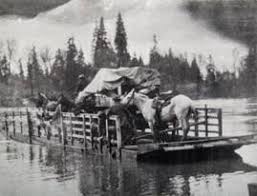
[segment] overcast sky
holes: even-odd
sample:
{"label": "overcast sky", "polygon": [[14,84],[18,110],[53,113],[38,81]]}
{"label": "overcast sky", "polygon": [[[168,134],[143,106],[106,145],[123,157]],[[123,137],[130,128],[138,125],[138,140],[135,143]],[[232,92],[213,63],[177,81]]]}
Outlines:
{"label": "overcast sky", "polygon": [[57,48],[66,48],[65,42],[70,36],[74,36],[78,46],[84,49],[86,56],[86,61],[91,61],[91,48],[92,36],[96,20],[101,16],[106,17],[106,27],[109,39],[113,41],[115,30],[115,23],[117,14],[120,10],[123,16],[128,36],[128,47],[131,54],[135,54],[142,56],[145,62],[148,63],[149,51],[153,45],[152,40],[153,34],[157,34],[160,52],[165,52],[171,47],[173,51],[177,55],[181,53],[186,54],[190,60],[195,55],[201,54],[206,57],[212,55],[218,68],[224,70],[232,68],[234,63],[233,50],[237,50],[240,56],[247,54],[247,48],[243,45],[220,35],[214,32],[202,21],[194,21],[186,11],[182,9],[183,0],[106,0],[71,0],[71,1],[50,11],[45,12],[32,19],[24,19],[18,16],[4,17],[0,18],[0,26],[5,28],[0,28],[1,40],[12,39],[17,40],[17,45],[19,49],[17,53],[17,57],[24,57],[30,47],[34,45],[39,48],[49,47],[53,54]]}

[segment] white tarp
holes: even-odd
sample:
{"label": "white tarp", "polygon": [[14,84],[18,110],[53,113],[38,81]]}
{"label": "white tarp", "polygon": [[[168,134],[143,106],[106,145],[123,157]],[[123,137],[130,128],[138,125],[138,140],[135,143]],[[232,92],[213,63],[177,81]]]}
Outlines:
{"label": "white tarp", "polygon": [[105,68],[100,69],[94,78],[84,90],[80,92],[77,98],[76,97],[76,102],[79,102],[83,100],[83,98],[90,94],[95,93],[100,93],[104,90],[113,90],[119,87],[123,83],[125,78],[129,79],[137,86],[143,89],[154,89],[155,87],[160,85],[160,75],[158,71],[154,69],[152,69],[145,67],[136,67],[130,68],[126,67],[122,67],[122,68],[115,69]]}

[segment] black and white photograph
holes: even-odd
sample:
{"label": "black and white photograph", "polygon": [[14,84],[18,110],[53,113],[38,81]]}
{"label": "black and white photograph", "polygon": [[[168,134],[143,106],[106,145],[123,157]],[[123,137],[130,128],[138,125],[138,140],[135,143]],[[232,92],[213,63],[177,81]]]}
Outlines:
{"label": "black and white photograph", "polygon": [[0,196],[257,196],[257,0],[0,0]]}

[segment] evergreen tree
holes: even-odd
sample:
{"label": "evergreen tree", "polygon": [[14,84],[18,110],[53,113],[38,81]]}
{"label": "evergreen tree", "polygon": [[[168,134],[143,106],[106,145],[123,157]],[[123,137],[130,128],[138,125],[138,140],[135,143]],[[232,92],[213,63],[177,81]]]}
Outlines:
{"label": "evergreen tree", "polygon": [[189,81],[190,75],[190,69],[187,59],[184,57],[180,57],[180,62],[178,71],[179,71],[180,81],[182,83],[186,83],[184,82]]}
{"label": "evergreen tree", "polygon": [[202,78],[200,70],[197,63],[196,58],[194,58],[191,63],[191,68],[190,72],[191,78],[190,76],[191,81],[197,83],[201,82]]}
{"label": "evergreen tree", "polygon": [[6,56],[4,55],[0,62],[1,74],[0,73],[1,78],[0,79],[2,83],[8,84],[9,78],[11,74],[10,67],[10,63],[8,61]]}
{"label": "evergreen tree", "polygon": [[79,71],[77,66],[76,59],[77,54],[78,54],[76,46],[74,42],[74,38],[72,37],[73,38],[69,38],[67,44],[68,44],[68,48],[66,54],[66,60],[65,65],[66,63],[65,76],[65,87],[69,90],[76,84],[78,75],[79,75]]}
{"label": "evergreen tree", "polygon": [[19,64],[19,76],[22,81],[26,80],[25,79],[23,67],[21,59],[20,58],[18,62]]}
{"label": "evergreen tree", "polygon": [[138,66],[144,66],[144,63],[142,57],[140,56],[138,60]]}
{"label": "evergreen tree", "polygon": [[199,68],[195,57],[194,58],[191,63],[191,71],[190,69],[191,77],[191,81],[195,83],[196,83],[197,87],[197,94],[199,95],[201,90],[202,76]]}
{"label": "evergreen tree", "polygon": [[[210,63],[211,64],[208,64],[206,68],[207,70],[207,74],[205,82],[206,82],[206,86],[208,87],[208,95],[212,97],[216,97],[217,93],[217,87],[216,72],[215,65]],[[212,62],[211,60],[210,62]]]}
{"label": "evergreen tree", "polygon": [[100,22],[99,29],[97,26],[95,29],[94,35],[93,42],[96,42],[93,45],[94,48],[93,49],[94,54],[93,58],[94,66],[99,68],[102,67],[113,67],[116,61],[116,56],[112,48],[110,43],[107,38],[107,35],[104,24],[104,18],[102,17],[100,18]]}
{"label": "evergreen tree", "polygon": [[32,76],[34,85],[38,90],[39,92],[41,87],[41,86],[44,79],[44,76],[43,71],[38,61],[38,57],[37,54],[36,49],[34,46],[31,51],[31,60],[32,72]]}
{"label": "evergreen tree", "polygon": [[127,66],[129,62],[130,58],[130,56],[127,50],[127,36],[124,25],[121,14],[119,12],[116,24],[116,33],[115,40],[114,40],[116,48],[117,56],[118,59],[117,60],[118,67],[125,66]]}
{"label": "evergreen tree", "polygon": [[33,96],[34,92],[34,88],[33,81],[34,77],[33,76],[33,67],[31,61],[31,57],[29,56],[27,64],[27,81],[29,85],[31,93],[31,96]]}
{"label": "evergreen tree", "polygon": [[82,70],[84,66],[85,68],[86,65],[84,55],[84,53],[82,49],[80,49],[78,53],[77,60],[76,61],[78,66],[80,70]]}
{"label": "evergreen tree", "polygon": [[242,74],[241,72],[243,79],[243,85],[247,88],[249,96],[250,95],[254,95],[256,94],[257,84],[257,46],[256,44],[252,44],[252,46],[249,50],[249,52],[247,58],[246,57],[244,68]]}
{"label": "evergreen tree", "polygon": [[162,56],[159,54],[158,49],[158,45],[157,36],[155,35],[154,34],[153,39],[154,45],[152,49],[150,51],[149,65],[151,68],[155,68],[159,70],[160,70],[161,66],[160,68],[161,65],[160,64],[162,60]]}
{"label": "evergreen tree", "polygon": [[56,53],[54,62],[52,66],[52,68],[50,72],[50,78],[55,88],[56,87],[58,89],[62,89],[64,88],[65,72],[65,63],[64,56],[61,50],[59,48]]}

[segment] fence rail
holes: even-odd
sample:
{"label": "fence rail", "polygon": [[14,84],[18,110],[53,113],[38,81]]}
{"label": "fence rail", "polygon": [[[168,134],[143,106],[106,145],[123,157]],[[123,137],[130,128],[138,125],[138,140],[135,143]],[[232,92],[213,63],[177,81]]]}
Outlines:
{"label": "fence rail", "polygon": [[[101,152],[105,142],[109,147],[115,144],[118,148],[120,150],[122,146],[122,140],[120,120],[119,116],[112,115],[102,119],[101,115],[84,113],[76,116],[72,113],[62,112],[56,122],[49,125],[51,127],[56,127],[56,132],[50,133],[48,129],[49,127],[45,130],[46,134],[47,140],[51,140],[53,136],[57,137],[64,146],[68,144],[73,145],[78,142],[82,144],[85,149],[90,148],[94,149],[99,144]],[[37,114],[31,109],[22,110],[17,110],[0,112],[0,117],[2,124],[2,129],[5,130],[7,138],[12,135],[16,135],[16,133],[29,136],[31,144],[32,142],[32,137],[44,137],[40,131],[36,132],[36,125],[35,121]],[[208,108],[206,105],[202,108],[196,108],[197,114],[194,118],[190,118],[190,133],[196,137],[221,136],[223,132],[222,127],[222,110],[215,108]],[[181,134],[178,132],[182,131],[181,127],[177,127],[175,128],[170,128],[166,130],[159,131],[159,134],[168,133],[163,135],[169,135],[174,133]],[[148,134],[137,136],[137,140],[149,136],[153,134],[146,133]],[[53,113],[49,114],[53,116]]]}
{"label": "fence rail", "polygon": [[[223,134],[222,123],[222,109],[218,108],[208,108],[206,104],[205,107],[201,108],[196,108],[197,114],[196,116],[190,118],[190,128],[189,132],[194,134],[195,137],[200,137],[198,136],[207,137],[211,135],[220,136],[224,135]],[[169,133],[173,134],[176,132],[182,131],[182,127],[178,127],[174,128],[174,127],[162,131],[159,133]]]}

